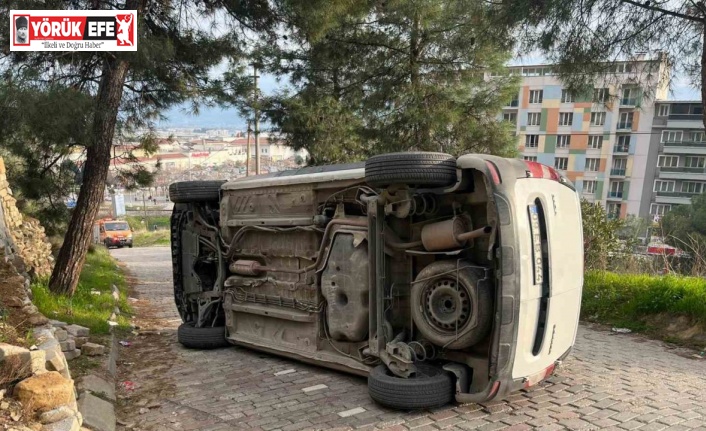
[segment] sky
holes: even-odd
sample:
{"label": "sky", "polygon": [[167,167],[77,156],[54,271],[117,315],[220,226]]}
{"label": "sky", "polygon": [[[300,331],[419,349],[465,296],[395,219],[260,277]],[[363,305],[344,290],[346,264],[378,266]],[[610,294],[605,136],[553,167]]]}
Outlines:
{"label": "sky", "polygon": [[[164,114],[167,119],[158,123],[158,127],[194,127],[217,128],[238,128],[244,130],[246,129],[246,119],[242,118],[237,110],[231,108],[227,109],[217,108],[201,107],[198,115],[195,116],[189,113],[190,104],[183,104],[175,107],[169,110]],[[272,94],[277,90],[285,88],[286,82],[278,82],[276,78],[272,75],[262,74],[259,80],[260,91],[266,95]]]}
{"label": "sky", "polygon": [[[188,112],[189,104],[184,104],[173,108],[165,112],[166,119],[158,123],[157,127],[179,127],[188,128],[192,127],[207,128],[233,128],[246,130],[246,120],[234,109],[224,109],[216,107],[202,107],[198,115],[194,115]],[[690,86],[684,77],[674,76],[672,82],[672,88],[668,100],[700,100],[700,91]],[[285,88],[287,81],[278,81],[274,76],[263,74],[260,78],[260,90],[265,94],[273,94],[276,90]],[[543,64],[542,58],[529,56],[513,61],[511,65],[520,65]]]}

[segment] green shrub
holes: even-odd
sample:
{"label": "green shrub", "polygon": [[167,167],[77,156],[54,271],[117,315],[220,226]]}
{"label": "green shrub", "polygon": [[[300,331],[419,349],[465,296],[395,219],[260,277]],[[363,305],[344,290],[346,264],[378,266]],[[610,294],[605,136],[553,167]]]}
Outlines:
{"label": "green shrub", "polygon": [[597,271],[589,271],[585,274],[582,309],[582,318],[609,324],[614,324],[634,328],[642,325],[641,318],[662,313],[687,316],[697,322],[706,323],[706,279],[694,277],[670,276],[656,276],[633,274],[621,274]]}

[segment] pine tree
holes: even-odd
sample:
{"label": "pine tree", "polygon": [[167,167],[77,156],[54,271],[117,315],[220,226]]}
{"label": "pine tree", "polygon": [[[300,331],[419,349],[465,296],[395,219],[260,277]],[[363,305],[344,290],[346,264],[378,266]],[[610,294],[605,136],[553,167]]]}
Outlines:
{"label": "pine tree", "polygon": [[[552,62],[557,63],[556,69],[566,86],[578,92],[593,87],[596,82],[605,81],[609,84],[619,84],[632,82],[636,83],[644,79],[669,79],[668,69],[658,67],[661,60],[672,66],[673,71],[689,79],[691,86],[701,89],[702,103],[706,103],[706,53],[704,49],[706,38],[706,4],[702,1],[682,0],[674,1],[596,0],[543,1],[544,14],[536,21],[526,24],[521,34],[527,49],[538,49]],[[639,69],[626,70],[627,75],[615,74],[618,63],[640,57],[643,53],[658,61]],[[516,7],[521,8],[536,3],[532,0],[519,0]],[[645,96],[654,97],[648,91]]]}
{"label": "pine tree", "polygon": [[[17,88],[49,96],[52,92],[72,94],[88,105],[72,112],[62,108],[50,114],[53,120],[61,123],[77,119],[81,126],[72,131],[72,141],[65,144],[85,146],[86,160],[82,172],[82,187],[49,283],[49,289],[57,293],[73,294],[91,240],[93,224],[103,197],[117,127],[126,134],[150,124],[165,108],[187,100],[198,100],[209,81],[209,73],[225,59],[238,61],[243,52],[241,47],[248,32],[260,32],[265,36],[276,21],[267,0],[242,2],[227,0],[198,1],[194,0],[129,0],[114,2],[103,0],[40,0],[36,1],[15,1],[0,13],[0,19],[9,22],[8,9],[125,9],[138,11],[138,52],[6,52],[1,67],[5,79]],[[18,113],[19,123],[5,124],[0,133],[32,139],[39,134],[49,134],[50,130],[24,128],[31,122],[21,121],[28,113]],[[10,34],[6,25],[1,35],[0,45],[8,47]],[[7,105],[8,110],[16,109],[16,105]]]}
{"label": "pine tree", "polygon": [[284,136],[288,144],[296,149],[307,148],[315,164],[359,160],[376,153],[398,151],[440,151],[454,154],[477,152],[510,155],[515,152],[513,139],[505,125],[497,121],[498,112],[516,90],[517,80],[502,73],[513,43],[512,30],[518,20],[505,14],[503,4],[483,1],[390,0],[385,2],[357,3],[358,7],[343,8],[318,19],[326,24],[316,26],[317,32],[301,32],[297,26],[290,31],[290,40],[280,47],[264,46],[257,53],[266,70],[288,78],[293,88],[266,101],[264,112],[276,131]]}

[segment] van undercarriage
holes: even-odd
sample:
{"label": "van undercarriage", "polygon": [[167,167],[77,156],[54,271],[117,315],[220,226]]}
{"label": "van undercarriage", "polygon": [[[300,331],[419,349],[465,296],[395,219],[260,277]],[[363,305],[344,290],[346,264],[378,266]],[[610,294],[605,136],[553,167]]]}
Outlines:
{"label": "van undercarriage", "polygon": [[[453,157],[435,153],[407,153],[376,156],[363,165],[305,168],[295,174],[251,177],[229,182],[189,182],[173,184],[169,192],[176,203],[172,217],[172,246],[176,304],[184,323],[185,339],[196,340],[192,347],[217,347],[220,330],[228,342],[369,377],[370,394],[377,402],[396,408],[419,408],[445,404],[453,399],[478,402],[492,397],[497,390],[492,380],[498,361],[499,292],[501,263],[499,250],[498,211],[487,169],[458,169]],[[201,345],[194,334],[210,332]]]}

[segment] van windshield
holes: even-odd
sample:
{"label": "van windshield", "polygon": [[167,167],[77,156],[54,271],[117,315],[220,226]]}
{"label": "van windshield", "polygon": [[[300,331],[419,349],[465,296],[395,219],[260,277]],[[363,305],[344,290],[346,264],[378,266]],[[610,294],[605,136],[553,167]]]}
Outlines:
{"label": "van windshield", "polygon": [[129,230],[129,227],[127,223],[123,222],[114,222],[112,223],[105,223],[105,230],[108,231],[124,231]]}

